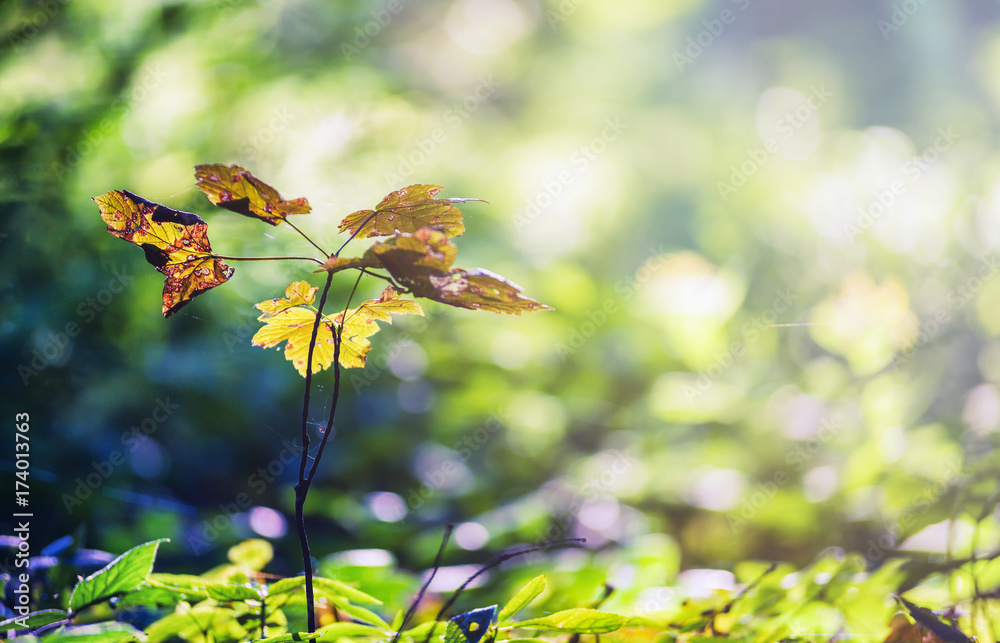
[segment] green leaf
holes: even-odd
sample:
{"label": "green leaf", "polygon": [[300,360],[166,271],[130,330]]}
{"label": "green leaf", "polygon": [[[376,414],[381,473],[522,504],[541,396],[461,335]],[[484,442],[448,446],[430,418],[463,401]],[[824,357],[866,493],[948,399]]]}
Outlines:
{"label": "green leaf", "polygon": [[616,631],[629,622],[630,618],[615,614],[592,609],[576,608],[555,613],[547,616],[520,622],[513,625],[514,627],[556,631],[569,633],[592,634],[598,634]]}
{"label": "green leaf", "polygon": [[80,643],[126,643],[136,641],[146,641],[146,635],[129,624],[111,621],[102,623],[60,628],[54,632],[42,638],[43,643],[61,643],[65,642]]}
{"label": "green leaf", "polygon": [[165,588],[150,586],[140,588],[127,594],[119,599],[116,605],[117,609],[122,609],[138,607],[147,607],[155,609],[169,607],[174,607],[180,602],[207,598],[206,595],[189,594],[172,588]]}
{"label": "green leaf", "polygon": [[546,585],[546,576],[540,575],[530,581],[503,607],[498,616],[498,621],[502,623],[509,619],[519,612],[542,593],[545,589]]}
{"label": "green leaf", "polygon": [[246,631],[237,621],[238,613],[231,609],[203,603],[194,608],[185,610],[179,609],[147,627],[148,643],[159,643],[179,638],[191,640],[205,632],[211,632],[216,639],[229,638],[239,639],[246,636]]}
{"label": "green leaf", "polygon": [[70,611],[75,612],[85,607],[120,594],[134,590],[148,577],[151,572],[159,544],[169,539],[160,539],[136,547],[123,554],[100,570],[82,580],[74,587],[69,603]]}
{"label": "green leaf", "polygon": [[316,639],[323,635],[322,633],[317,631],[312,633],[303,632],[299,633],[288,633],[284,634],[257,640],[255,643],[293,643],[299,641],[308,641]]}
{"label": "green leaf", "polygon": [[253,588],[245,585],[239,585],[219,583],[211,583],[205,586],[208,597],[216,601],[229,602],[235,602],[251,600],[260,600],[260,593]]}
{"label": "green leaf", "polygon": [[146,581],[151,587],[166,590],[182,596],[186,599],[203,599],[207,598],[206,586],[210,583],[204,579],[198,576],[179,574],[154,573],[149,575]]}
{"label": "green leaf", "polygon": [[340,596],[354,602],[378,605],[382,605],[382,601],[379,600],[338,580],[328,579],[320,577],[314,577],[314,586],[316,590],[337,596]]}
{"label": "green leaf", "polygon": [[268,597],[273,597],[279,595],[293,592],[305,586],[305,576],[295,576],[281,579],[269,585],[268,586]]}
{"label": "green leaf", "polygon": [[33,629],[54,623],[69,618],[69,614],[62,610],[50,609],[31,613],[22,618],[22,617],[11,618],[0,622],[0,633],[11,629]]}
{"label": "green leaf", "polygon": [[394,629],[390,625],[377,614],[372,611],[360,606],[354,605],[344,598],[334,598],[333,603],[338,609],[352,618],[387,630]]}
{"label": "green leaf", "polygon": [[273,547],[268,541],[260,539],[251,539],[237,545],[229,549],[228,553],[228,557],[231,562],[237,565],[243,565],[255,571],[260,571],[269,562],[273,559]]}
{"label": "green leaf", "polygon": [[380,639],[384,637],[386,633],[379,628],[357,623],[338,622],[319,628],[316,632],[323,637],[319,640],[334,641],[343,637],[364,636],[375,637]]}
{"label": "green leaf", "polygon": [[446,630],[446,625],[450,622],[444,621],[428,621],[403,632],[403,636],[422,641],[431,633],[431,637],[441,634]]}
{"label": "green leaf", "polygon": [[468,640],[465,634],[460,627],[452,622],[447,622],[444,638],[444,643],[468,643]]}

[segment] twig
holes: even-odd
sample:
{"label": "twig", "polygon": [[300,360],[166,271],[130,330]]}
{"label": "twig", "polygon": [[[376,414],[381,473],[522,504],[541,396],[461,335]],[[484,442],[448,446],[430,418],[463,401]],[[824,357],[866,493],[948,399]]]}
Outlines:
{"label": "twig", "polygon": [[433,568],[431,574],[422,586],[418,593],[411,603],[391,643],[397,643],[409,620],[413,616],[427,589],[432,582],[440,566],[445,549],[453,530],[454,525],[450,523],[446,525],[445,533],[433,564]]}
{"label": "twig", "polygon": [[[312,362],[322,314],[332,283],[333,273],[328,274],[318,308],[318,313],[313,325],[306,366],[306,378],[302,414],[301,437],[303,447],[300,462],[298,481],[294,487],[296,492],[295,511],[297,527],[304,563],[308,633],[315,632],[315,615],[312,560],[305,527],[304,505],[310,482],[305,476],[309,445],[308,417],[312,378]],[[335,358],[339,357],[339,341],[334,349],[338,354]],[[339,389],[339,368],[336,375]],[[324,444],[328,434],[323,439]]]}
{"label": "twig", "polygon": [[[524,547],[516,550],[504,552],[496,556],[493,560],[482,567],[470,577],[454,592],[452,596],[439,611],[435,618],[438,622],[454,604],[470,583],[484,573],[508,560],[533,552],[566,547],[580,547],[586,542],[586,538],[573,538]],[[428,643],[433,632],[433,627],[423,642]]]}
{"label": "twig", "polygon": [[325,256],[329,256],[327,252],[316,243],[308,236],[292,223],[289,219],[285,218],[284,221],[294,230],[318,250]]}
{"label": "twig", "polygon": [[[315,475],[330,435],[333,431],[333,426],[339,399],[341,376],[341,366],[339,360],[341,349],[344,324],[342,320],[335,335],[334,353],[333,357],[334,381],[333,394],[328,422],[305,483],[306,493]],[[364,273],[362,271],[358,277],[347,300],[342,317],[346,315],[347,310],[359,284],[360,280]],[[315,342],[315,336],[312,341]]]}
{"label": "twig", "polygon": [[[234,261],[268,261],[291,260],[298,260],[311,261],[323,265],[324,262],[314,257],[298,256],[279,256],[257,257],[231,256],[212,254],[212,258]],[[201,259],[194,259],[193,261],[197,261]]]}
{"label": "twig", "polygon": [[375,217],[378,213],[377,211],[373,211],[371,215],[366,218],[349,237],[338,249],[332,256],[339,256],[339,254],[349,242],[353,240],[365,225]]}

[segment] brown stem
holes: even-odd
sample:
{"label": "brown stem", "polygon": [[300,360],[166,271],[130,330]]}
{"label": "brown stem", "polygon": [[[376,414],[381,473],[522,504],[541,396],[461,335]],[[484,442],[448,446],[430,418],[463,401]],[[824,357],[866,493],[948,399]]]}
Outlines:
{"label": "brown stem", "polygon": [[325,256],[330,256],[327,252],[316,243],[307,235],[294,225],[291,221],[286,218],[284,221],[294,230],[308,242],[316,248],[321,253]]}
{"label": "brown stem", "polygon": [[[307,360],[305,389],[303,399],[301,434],[302,445],[298,481],[295,486],[295,511],[297,528],[303,559],[305,579],[308,633],[314,632],[316,627],[313,582],[313,571],[311,554],[305,527],[304,506],[311,479],[304,476],[309,453],[308,417],[312,378],[312,361],[323,310],[332,284],[333,273],[329,273],[321,297],[316,318],[313,325]],[[323,442],[327,439],[328,435],[324,435]]]}
{"label": "brown stem", "polygon": [[325,262],[313,257],[297,256],[285,256],[255,257],[230,256],[214,254],[213,253],[212,258],[234,261],[268,261],[291,260],[300,260],[311,261],[321,265]]}

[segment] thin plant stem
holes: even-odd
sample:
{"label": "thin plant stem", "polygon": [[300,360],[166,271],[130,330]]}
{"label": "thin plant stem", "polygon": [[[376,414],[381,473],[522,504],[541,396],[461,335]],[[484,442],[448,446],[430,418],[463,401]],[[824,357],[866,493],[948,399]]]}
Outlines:
{"label": "thin plant stem", "polygon": [[262,597],[261,600],[260,628],[261,632],[261,639],[266,638],[266,597]]}
{"label": "thin plant stem", "polygon": [[285,222],[294,230],[308,242],[316,248],[321,253],[325,256],[329,256],[328,253],[301,230],[292,223],[289,219],[285,218]]}
{"label": "thin plant stem", "polygon": [[[302,451],[300,462],[298,481],[295,486],[295,508],[296,522],[304,563],[308,633],[314,632],[316,624],[313,585],[313,569],[311,555],[305,526],[304,507],[310,480],[305,477],[306,466],[309,455],[308,415],[312,378],[312,364],[316,341],[324,307],[332,284],[333,272],[328,274],[318,308],[316,319],[313,325],[307,360],[305,389],[303,399],[302,423],[301,428]],[[339,341],[335,347],[335,363],[339,355]],[[328,435],[324,435],[324,444]]]}
{"label": "thin plant stem", "polygon": [[369,275],[386,281],[401,293],[410,292],[409,289],[399,284],[390,276],[372,272],[365,268],[358,268],[362,271]]}
{"label": "thin plant stem", "polygon": [[367,217],[349,237],[338,249],[332,256],[339,256],[339,254],[349,242],[353,240],[365,225],[375,217],[378,213],[377,211],[373,211],[372,214]]}
{"label": "thin plant stem", "polygon": [[[440,621],[457,600],[466,588],[477,578],[491,569],[500,565],[508,560],[534,552],[569,547],[582,547],[586,543],[586,538],[573,538],[561,540],[552,541],[536,545],[530,545],[518,549],[502,552],[466,580],[452,595],[436,615],[435,622]],[[423,643],[429,643],[434,631],[433,626],[425,638]]]}
{"label": "thin plant stem", "polygon": [[449,541],[454,527],[450,522],[446,527],[442,541],[434,561],[432,571],[428,578],[424,583],[416,596],[411,603],[400,625],[391,642],[392,643],[397,643],[407,624],[414,614],[426,591],[432,582],[437,572],[440,567],[444,552]]}
{"label": "thin plant stem", "polygon": [[234,261],[269,261],[292,260],[298,260],[311,261],[323,265],[323,261],[313,257],[299,256],[280,256],[258,257],[228,256],[224,255],[212,254],[212,258]]}
{"label": "thin plant stem", "polygon": [[344,324],[346,320],[346,313],[348,309],[362,277],[365,273],[362,268],[348,297],[342,316],[342,320],[335,337],[333,362],[334,374],[334,386],[330,412],[325,430],[305,484],[306,493],[315,475],[329,437],[333,430],[333,426],[339,398],[341,375],[341,367],[339,362]]}

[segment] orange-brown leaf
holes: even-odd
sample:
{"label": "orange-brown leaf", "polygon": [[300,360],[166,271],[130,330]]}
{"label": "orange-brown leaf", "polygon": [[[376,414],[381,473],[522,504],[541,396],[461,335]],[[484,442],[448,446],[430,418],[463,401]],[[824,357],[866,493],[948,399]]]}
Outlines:
{"label": "orange-brown leaf", "polygon": [[434,226],[441,228],[448,237],[460,236],[464,231],[463,213],[452,204],[468,201],[482,201],[478,199],[435,199],[435,195],[441,190],[441,186],[416,184],[394,191],[385,197],[374,209],[359,210],[347,216],[339,226],[340,232],[349,232],[359,237],[387,236],[399,232],[413,233],[422,228]]}
{"label": "orange-brown leaf", "polygon": [[288,214],[307,214],[312,210],[306,198],[299,198],[291,200],[284,200],[275,189],[260,180],[239,165],[206,164],[196,166],[195,171],[198,186],[208,197],[213,204],[246,216],[259,219],[275,226],[286,219]]}
{"label": "orange-brown leaf", "polygon": [[480,268],[468,270],[452,268],[457,250],[443,231],[435,228],[424,228],[412,234],[397,233],[394,238],[373,245],[370,250],[395,279],[415,295],[457,307],[501,313],[512,314],[548,309],[546,305],[525,296],[521,287],[490,271]]}
{"label": "orange-brown leaf", "polygon": [[423,275],[445,272],[451,267],[457,255],[457,249],[444,232],[436,228],[423,228],[412,234],[398,233],[392,238],[372,245],[369,252],[377,256],[381,264],[395,276],[398,273],[410,276]]}
{"label": "orange-brown leaf", "polygon": [[148,262],[166,276],[162,297],[162,313],[167,318],[184,306],[193,298],[225,282],[232,276],[234,269],[214,256],[207,234],[207,224],[197,215],[172,209],[139,197],[131,192],[115,190],[93,198],[111,234],[141,247],[144,251]]}

